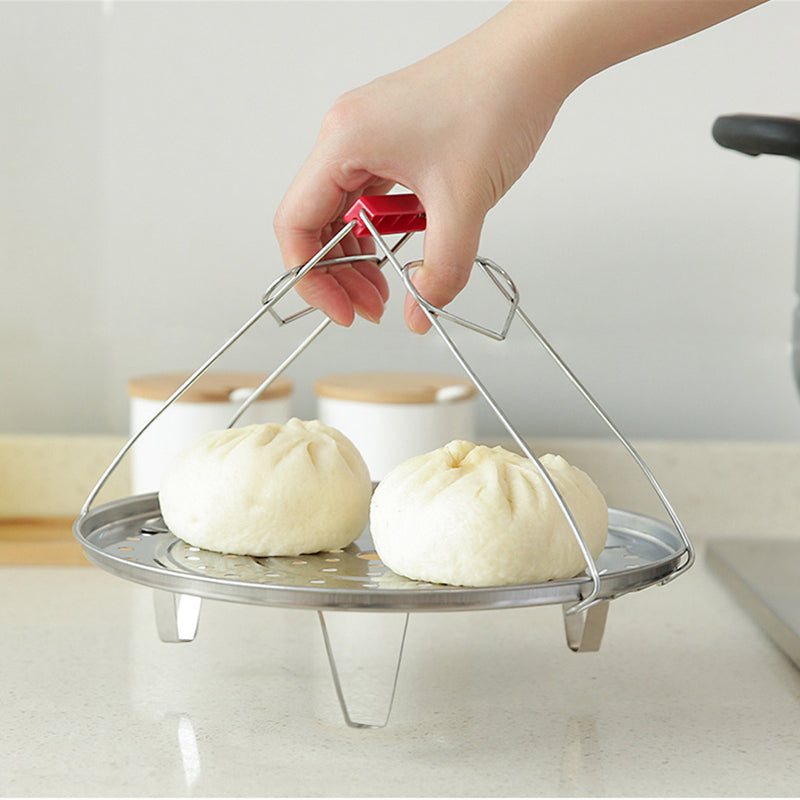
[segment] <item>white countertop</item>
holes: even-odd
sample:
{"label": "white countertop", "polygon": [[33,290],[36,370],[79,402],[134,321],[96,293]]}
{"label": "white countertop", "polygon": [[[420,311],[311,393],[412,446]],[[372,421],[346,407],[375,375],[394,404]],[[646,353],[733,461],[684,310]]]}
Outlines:
{"label": "white countertop", "polygon": [[[800,445],[760,445],[744,463],[756,473],[742,478],[742,447],[733,447],[726,467],[710,444],[717,460],[710,492],[685,492],[675,483],[676,507],[685,521],[705,520],[690,530],[699,552],[695,567],[676,581],[612,601],[600,652],[575,654],[565,646],[560,607],[411,614],[391,719],[383,729],[352,729],[344,724],[335,694],[316,612],[204,601],[197,638],[189,644],[164,644],[156,634],[150,589],[114,577],[94,567],[0,567],[0,796],[632,796],[795,796],[800,794],[800,672],[747,616],[706,566],[705,543],[727,531],[741,532],[740,505],[769,503],[769,529],[753,530],[753,536],[800,536],[791,488],[800,484]],[[366,621],[396,623],[395,615],[339,613],[348,634]],[[657,453],[669,494],[669,462],[681,462],[687,450],[665,443]],[[791,467],[780,488],[763,471],[775,463]],[[745,484],[751,496],[709,506],[709,496],[742,491]],[[692,467],[708,472],[708,461]]]}

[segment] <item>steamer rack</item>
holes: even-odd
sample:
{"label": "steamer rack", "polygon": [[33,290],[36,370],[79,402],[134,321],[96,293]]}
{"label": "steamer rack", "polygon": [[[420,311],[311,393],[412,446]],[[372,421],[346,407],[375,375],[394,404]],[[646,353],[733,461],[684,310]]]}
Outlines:
{"label": "steamer rack", "polygon": [[[190,642],[196,637],[203,598],[266,606],[303,608],[317,611],[336,693],[346,723],[352,727],[384,727],[390,716],[410,613],[513,608],[555,604],[562,606],[567,644],[574,652],[592,652],[600,648],[610,601],[625,594],[670,581],[688,569],[695,559],[692,544],[658,482],[640,456],[520,308],[518,292],[509,274],[489,259],[478,257],[473,265],[487,276],[509,306],[502,326],[492,330],[429,304],[415,289],[410,277],[419,262],[401,265],[396,254],[415,232],[425,229],[425,211],[414,194],[361,197],[345,215],[343,228],[307,263],[283,274],[268,288],[257,311],[166,400],[156,414],[126,442],[90,493],[74,525],[74,533],[90,562],[114,575],[153,588],[157,631],[163,642]],[[524,455],[532,461],[565,516],[587,564],[584,573],[571,579],[536,584],[471,588],[417,582],[398,576],[383,565],[374,549],[368,528],[354,543],[340,550],[296,557],[257,558],[212,552],[188,545],[174,536],[162,521],[157,493],[132,496],[91,508],[107,479],[150,425],[267,312],[282,327],[316,310],[311,307],[283,318],[274,307],[313,268],[370,259],[382,267],[388,263],[424,311],[436,331]],[[609,533],[605,550],[594,560],[574,519],[552,480],[455,344],[444,323],[468,329],[502,344],[514,319],[519,319],[627,451],[651,486],[667,513],[668,522],[621,509],[609,508]],[[381,612],[382,660],[365,681],[365,662],[348,671],[342,668],[350,655],[376,649],[360,647],[375,614],[343,614],[338,612]],[[234,426],[243,413],[331,323],[327,316],[240,406],[228,425]],[[325,258],[347,235],[373,238],[378,254]],[[400,236],[391,247],[384,237],[396,234]]]}

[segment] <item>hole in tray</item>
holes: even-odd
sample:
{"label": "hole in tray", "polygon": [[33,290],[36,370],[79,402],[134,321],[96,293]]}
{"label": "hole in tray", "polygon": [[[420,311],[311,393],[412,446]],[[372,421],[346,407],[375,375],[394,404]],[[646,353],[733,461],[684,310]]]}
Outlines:
{"label": "hole in tray", "polygon": [[309,580],[309,584],[322,584],[326,583],[324,579],[311,579],[313,580]]}
{"label": "hole in tray", "polygon": [[332,567],[334,568],[324,568],[320,571],[324,572],[329,573],[334,573],[338,571],[338,568]]}
{"label": "hole in tray", "polygon": [[304,565],[308,564],[308,562],[303,560],[298,560],[290,562],[293,565]]}
{"label": "hole in tray", "polygon": [[339,558],[326,558],[325,561],[328,562],[339,562],[342,560]]}
{"label": "hole in tray", "polygon": [[369,560],[373,560],[378,559],[377,553],[373,552],[369,552],[367,553],[359,553],[357,557],[361,559]]}
{"label": "hole in tray", "polygon": [[125,538],[128,541],[141,541],[141,537],[139,536],[130,536]]}
{"label": "hole in tray", "polygon": [[118,549],[121,551],[129,551],[129,552],[133,550],[134,549],[128,546],[120,546]]}

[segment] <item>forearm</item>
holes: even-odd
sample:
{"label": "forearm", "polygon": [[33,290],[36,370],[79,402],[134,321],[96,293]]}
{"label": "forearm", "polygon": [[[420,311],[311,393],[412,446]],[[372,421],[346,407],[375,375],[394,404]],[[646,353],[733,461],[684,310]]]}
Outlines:
{"label": "forearm", "polygon": [[767,0],[513,0],[501,12],[472,34],[488,47],[503,47],[520,80],[529,80],[537,91],[547,90],[550,95],[561,100],[588,78],[615,64],[691,35],[765,2]]}

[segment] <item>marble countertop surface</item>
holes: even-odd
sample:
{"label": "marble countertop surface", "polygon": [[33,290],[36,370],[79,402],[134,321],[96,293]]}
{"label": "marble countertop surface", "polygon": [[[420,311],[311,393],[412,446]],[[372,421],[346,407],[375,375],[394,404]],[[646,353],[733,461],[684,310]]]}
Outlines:
{"label": "marble countertop surface", "polygon": [[[705,551],[710,540],[730,536],[800,538],[800,445],[794,443],[643,443],[641,450],[661,480],[698,549],[697,564],[677,580],[611,601],[603,644],[597,653],[574,653],[566,647],[560,606],[410,615],[390,723],[381,729],[347,727],[338,704],[317,612],[204,600],[196,640],[181,644],[162,643],[155,630],[152,589],[114,577],[95,567],[0,566],[0,796],[797,796],[800,792],[800,671],[760,630],[708,568]],[[325,612],[346,650],[369,659],[382,657],[402,615]],[[557,450],[596,476],[617,463],[601,444],[560,442]],[[633,478],[606,487],[613,505],[645,497]],[[352,673],[366,688],[372,676]]]}

